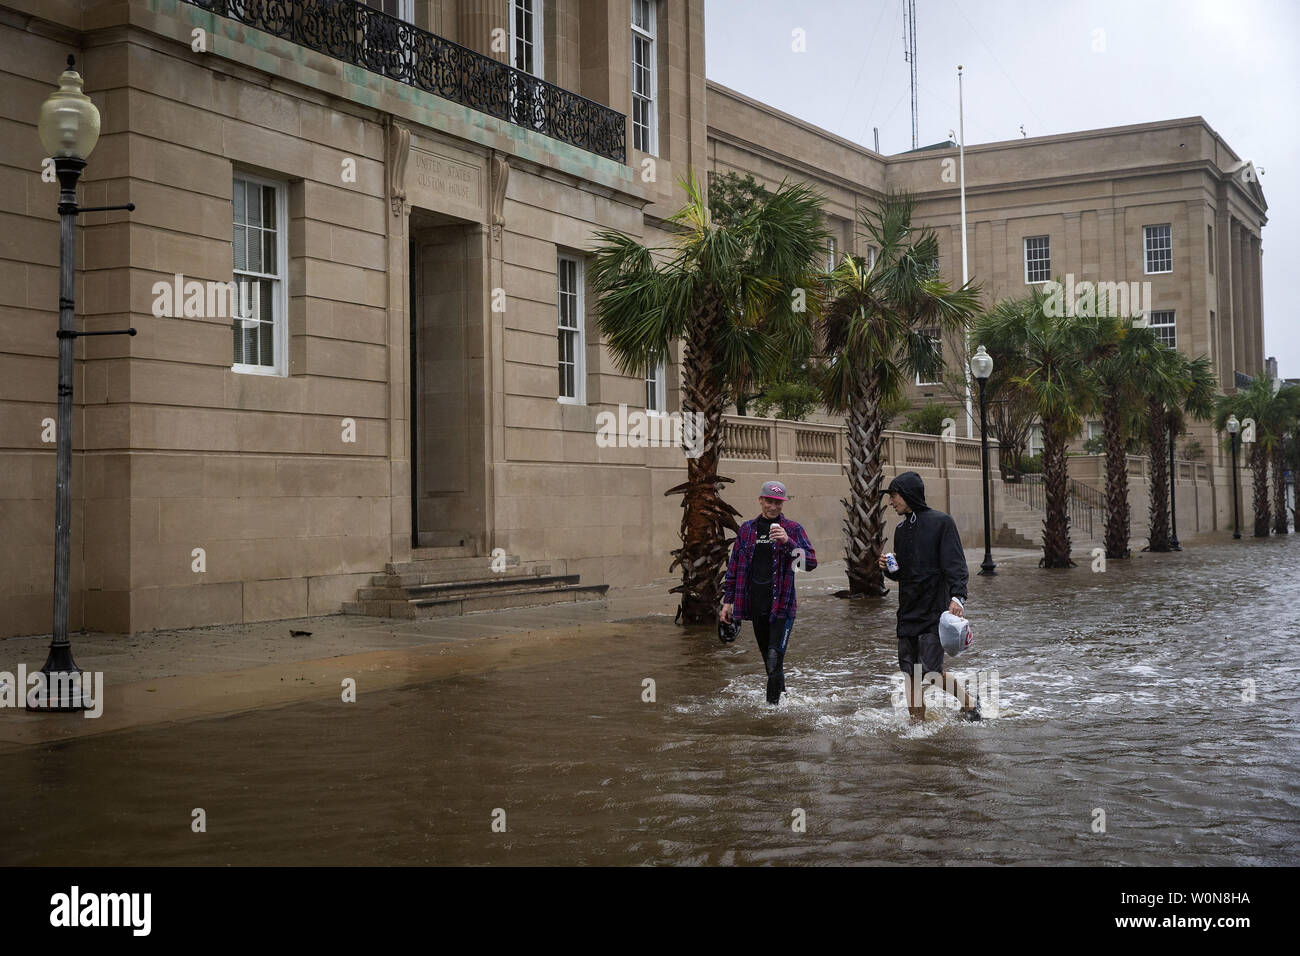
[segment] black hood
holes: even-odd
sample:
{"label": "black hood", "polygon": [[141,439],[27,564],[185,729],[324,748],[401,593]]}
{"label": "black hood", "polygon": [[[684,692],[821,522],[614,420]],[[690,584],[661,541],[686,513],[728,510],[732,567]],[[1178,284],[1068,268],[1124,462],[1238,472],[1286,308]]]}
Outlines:
{"label": "black hood", "polygon": [[897,492],[905,501],[914,512],[930,510],[924,499],[924,488],[923,481],[919,474],[913,471],[909,471],[900,474],[892,480],[885,493]]}

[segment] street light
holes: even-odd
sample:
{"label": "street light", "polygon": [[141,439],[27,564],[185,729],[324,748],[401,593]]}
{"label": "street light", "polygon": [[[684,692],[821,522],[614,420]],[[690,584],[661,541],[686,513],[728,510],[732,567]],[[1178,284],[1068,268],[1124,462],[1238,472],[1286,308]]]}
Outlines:
{"label": "street light", "polygon": [[1237,462],[1238,434],[1241,426],[1235,415],[1230,415],[1227,421],[1226,426],[1231,438],[1232,454],[1232,477],[1234,512],[1234,539],[1240,539],[1239,522]]}
{"label": "street light", "polygon": [[982,485],[984,520],[985,553],[979,575],[996,575],[996,567],[991,556],[989,480],[989,464],[987,434],[987,420],[986,383],[992,372],[994,363],[992,358],[986,351],[984,346],[980,345],[970,362],[971,370],[979,383],[982,465]]}
{"label": "street light", "polygon": [[[76,60],[69,54],[68,67],[59,78],[60,87],[41,104],[37,127],[42,145],[52,160],[60,186],[58,209],[60,220],[60,277],[58,343],[58,407],[56,427],[56,468],[54,605],[52,639],[47,660],[40,673],[44,674],[46,693],[44,703],[26,705],[28,710],[57,711],[79,711],[85,706],[80,692],[80,670],[73,660],[68,633],[70,542],[70,490],[71,478],[74,339],[80,335],[135,334],[135,329],[80,333],[75,330],[74,302],[75,220],[80,212],[134,209],[134,205],[79,208],[75,187],[100,134],[100,114],[83,89],[82,77],[72,69]],[[53,674],[66,675],[61,681],[50,680]]]}

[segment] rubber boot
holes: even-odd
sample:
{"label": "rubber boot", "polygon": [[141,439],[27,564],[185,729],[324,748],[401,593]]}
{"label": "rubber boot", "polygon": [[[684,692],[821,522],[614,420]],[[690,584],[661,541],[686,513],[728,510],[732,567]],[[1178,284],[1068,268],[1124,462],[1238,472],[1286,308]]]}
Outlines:
{"label": "rubber boot", "polygon": [[765,663],[768,676],[767,691],[767,703],[775,705],[779,702],[781,692],[785,691],[782,656],[777,648],[771,647],[767,653]]}

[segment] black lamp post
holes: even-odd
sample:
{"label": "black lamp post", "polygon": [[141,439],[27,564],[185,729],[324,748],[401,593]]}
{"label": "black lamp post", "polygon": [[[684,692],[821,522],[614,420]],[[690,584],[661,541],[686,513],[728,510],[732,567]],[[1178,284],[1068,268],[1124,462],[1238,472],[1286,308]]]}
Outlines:
{"label": "black lamp post", "polygon": [[991,533],[989,483],[989,460],[987,436],[987,416],[986,383],[993,369],[993,359],[986,351],[984,346],[980,345],[970,362],[971,370],[978,382],[979,388],[982,465],[982,484],[984,519],[985,554],[979,575],[996,575],[996,566],[991,557]]}
{"label": "black lamp post", "polygon": [[1170,485],[1170,513],[1171,533],[1170,550],[1175,551],[1182,551],[1176,529],[1176,500],[1175,489],[1177,474],[1175,468],[1175,428],[1171,421],[1168,430],[1168,446]]}
{"label": "black lamp post", "polygon": [[[60,280],[58,340],[58,406],[56,428],[56,470],[54,598],[52,639],[47,660],[42,668],[47,691],[44,704],[27,703],[27,710],[56,711],[80,711],[85,706],[81,695],[73,692],[80,684],[78,667],[73,659],[68,632],[70,557],[70,491],[72,464],[73,344],[78,335],[135,334],[135,330],[77,333],[74,314],[75,218],[81,212],[133,209],[134,205],[107,207],[78,207],[76,185],[100,134],[100,112],[82,90],[82,77],[72,69],[75,58],[68,56],[68,69],[60,75],[60,89],[49,95],[40,108],[38,130],[42,145],[53,161],[60,188],[58,210],[60,217]],[[61,680],[50,680],[53,674],[66,675]]]}
{"label": "black lamp post", "polygon": [[1240,539],[1239,522],[1238,489],[1237,454],[1240,424],[1235,415],[1230,415],[1227,421],[1226,426],[1231,438],[1232,456],[1232,474],[1234,517],[1234,539]]}

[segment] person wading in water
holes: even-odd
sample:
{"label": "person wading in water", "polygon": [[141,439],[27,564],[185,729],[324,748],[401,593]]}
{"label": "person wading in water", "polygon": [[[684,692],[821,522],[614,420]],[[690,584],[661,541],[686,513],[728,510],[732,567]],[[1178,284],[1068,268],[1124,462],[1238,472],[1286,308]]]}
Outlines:
{"label": "person wading in water", "polygon": [[887,578],[900,583],[897,628],[900,667],[904,674],[909,713],[914,723],[925,720],[923,676],[941,675],[944,688],[962,703],[960,719],[981,720],[981,715],[956,679],[943,670],[944,653],[939,634],[939,621],[945,610],[962,617],[967,596],[968,568],[956,524],[950,516],[925,505],[923,481],[915,471],[900,474],[888,485],[889,504],[903,519],[895,529],[894,546],[899,570],[890,571],[885,554],[877,559]]}
{"label": "person wading in water", "polygon": [[768,676],[767,701],[776,705],[785,688],[783,662],[795,616],[796,604],[794,569],[809,571],[817,567],[815,552],[803,528],[780,513],[788,497],[783,483],[769,480],[760,489],[761,515],[742,524],[733,545],[725,578],[724,602],[719,616],[727,622],[751,619]]}

